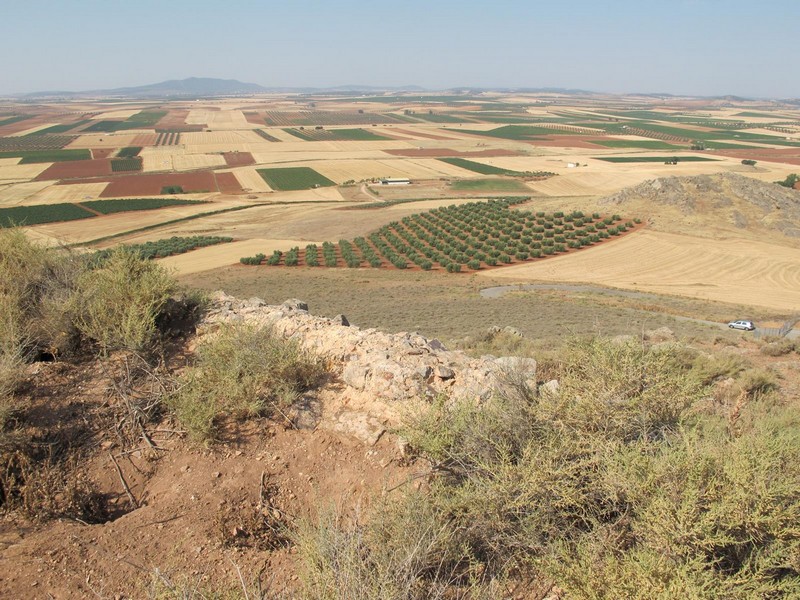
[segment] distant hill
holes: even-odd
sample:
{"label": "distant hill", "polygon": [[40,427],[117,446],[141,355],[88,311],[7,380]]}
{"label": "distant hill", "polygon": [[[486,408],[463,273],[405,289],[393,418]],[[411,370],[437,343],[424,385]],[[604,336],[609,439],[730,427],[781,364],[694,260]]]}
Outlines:
{"label": "distant hill", "polygon": [[418,86],[383,87],[359,85],[346,85],[327,88],[309,87],[266,87],[256,84],[230,79],[204,78],[193,77],[180,80],[170,80],[142,86],[80,91],[46,91],[23,94],[18,97],[27,99],[50,98],[98,97],[150,98],[181,97],[201,97],[269,93],[301,93],[299,94],[378,92],[405,92],[424,91]]}
{"label": "distant hill", "polygon": [[170,80],[142,86],[73,92],[61,91],[48,91],[23,94],[23,98],[56,97],[107,96],[118,96],[136,98],[187,96],[191,97],[200,96],[233,95],[263,93],[271,90],[255,83],[247,83],[231,79],[201,78],[193,77],[180,80]]}

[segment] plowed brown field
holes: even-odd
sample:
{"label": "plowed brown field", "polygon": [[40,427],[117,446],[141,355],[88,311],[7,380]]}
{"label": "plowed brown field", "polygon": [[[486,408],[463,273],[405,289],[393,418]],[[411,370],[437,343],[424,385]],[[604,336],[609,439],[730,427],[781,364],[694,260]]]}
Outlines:
{"label": "plowed brown field", "polygon": [[219,190],[213,172],[206,171],[204,172],[155,174],[145,174],[119,177],[112,179],[103,192],[101,197],[115,197],[160,195],[163,187],[168,186],[181,186],[185,193],[206,192],[214,192]]}
{"label": "plowed brown field", "polygon": [[56,180],[106,176],[112,173],[110,159],[105,158],[101,159],[58,162],[54,163],[39,175],[36,180]]}
{"label": "plowed brown field", "polygon": [[239,166],[248,166],[256,163],[251,152],[227,152],[222,154],[227,165],[232,167]]}

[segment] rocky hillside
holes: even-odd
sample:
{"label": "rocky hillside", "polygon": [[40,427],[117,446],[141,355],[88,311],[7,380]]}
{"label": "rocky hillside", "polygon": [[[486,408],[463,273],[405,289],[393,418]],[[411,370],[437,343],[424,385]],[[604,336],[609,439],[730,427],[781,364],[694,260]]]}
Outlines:
{"label": "rocky hillside", "polygon": [[790,240],[800,240],[800,195],[797,191],[732,173],[721,174],[662,178],[647,181],[600,200],[599,204],[611,210],[646,216],[652,227],[659,230],[697,235],[714,236],[728,230],[746,234],[767,235],[781,234]]}
{"label": "rocky hillside", "polygon": [[[218,291],[213,298],[213,307],[199,330],[200,336],[211,334],[218,324],[232,322],[271,326],[283,336],[297,341],[306,349],[327,360],[338,382],[334,393],[314,412],[313,425],[350,435],[372,445],[389,426],[396,425],[401,412],[409,409],[409,403],[445,397],[455,400],[466,397],[484,400],[505,381],[506,372],[521,374],[525,384],[536,385],[536,364],[535,360],[510,357],[485,357],[474,359],[459,351],[449,351],[437,339],[428,339],[417,333],[390,333],[351,326],[343,315],[333,319],[310,315],[306,304],[299,300],[289,300],[279,306],[270,306],[258,298],[242,301]],[[299,418],[307,420],[308,414]]]}

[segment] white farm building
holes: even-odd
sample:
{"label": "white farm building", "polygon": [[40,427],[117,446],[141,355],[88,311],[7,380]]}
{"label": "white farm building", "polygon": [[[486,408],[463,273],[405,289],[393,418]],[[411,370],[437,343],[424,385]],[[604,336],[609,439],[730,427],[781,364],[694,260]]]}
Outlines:
{"label": "white farm building", "polygon": [[407,178],[385,178],[380,180],[380,185],[408,185],[412,182]]}

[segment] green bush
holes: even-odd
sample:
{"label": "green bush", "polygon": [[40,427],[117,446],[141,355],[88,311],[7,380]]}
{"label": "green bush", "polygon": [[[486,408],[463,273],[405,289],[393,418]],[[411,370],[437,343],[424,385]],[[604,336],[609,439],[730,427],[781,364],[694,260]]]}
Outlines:
{"label": "green bush", "polygon": [[0,352],[6,355],[6,361],[24,359],[41,351],[46,351],[56,354],[67,354],[76,349],[78,338],[77,331],[73,324],[72,306],[76,279],[88,266],[82,256],[68,251],[49,249],[30,241],[20,229],[5,229],[0,232],[0,340]]}
{"label": "green bush", "polygon": [[256,266],[260,265],[266,257],[266,255],[262,253],[259,253],[251,257],[244,257],[240,258],[240,263],[246,265]]}
{"label": "green bush", "polygon": [[223,414],[243,418],[268,414],[271,407],[285,407],[296,401],[300,394],[319,383],[324,373],[322,364],[306,352],[294,340],[285,340],[268,328],[245,325],[227,325],[209,336],[197,348],[196,364],[185,371],[178,391],[166,401],[191,437],[197,440],[209,440],[213,438],[216,422]]}
{"label": "green bush", "polygon": [[101,265],[80,275],[77,282],[77,305],[75,311],[76,324],[81,333],[98,344],[103,351],[121,349],[144,351],[152,345],[157,333],[156,321],[170,298],[176,290],[176,283],[163,267],[151,261],[146,261],[130,250],[120,248],[113,251]]}
{"label": "green bush", "polygon": [[694,357],[676,360],[675,348],[649,349],[638,344],[595,340],[571,344],[556,370],[559,390],[540,394],[520,385],[481,404],[439,401],[410,421],[401,433],[441,473],[432,483],[429,494],[414,503],[414,510],[423,513],[427,502],[447,518],[455,537],[450,543],[465,550],[469,564],[478,564],[484,578],[503,578],[510,568],[516,581],[547,579],[562,589],[565,598],[790,598],[800,594],[800,537],[796,525],[800,516],[800,416],[795,408],[762,407],[757,402],[743,409],[740,431],[732,436],[722,416],[697,410],[709,390],[688,374]]}

